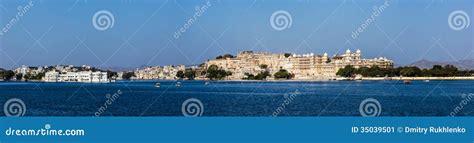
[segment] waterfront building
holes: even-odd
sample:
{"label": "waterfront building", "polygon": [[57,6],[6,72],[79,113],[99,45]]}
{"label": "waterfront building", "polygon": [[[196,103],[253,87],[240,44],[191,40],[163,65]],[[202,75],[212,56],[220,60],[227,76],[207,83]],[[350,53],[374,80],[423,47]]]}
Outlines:
{"label": "waterfront building", "polygon": [[44,71],[43,67],[31,67],[24,65],[22,65],[22,66],[14,70],[15,73],[25,75],[37,75],[44,72]]}
{"label": "waterfront building", "polygon": [[187,68],[183,65],[176,66],[170,65],[168,66],[162,66],[164,67],[158,66],[154,66],[146,67],[142,69],[138,69],[134,72],[136,76],[136,79],[140,80],[144,80],[159,79],[172,80],[177,79],[176,75],[178,71],[183,71]]}
{"label": "waterfront building", "polygon": [[[280,54],[276,54],[265,52],[244,51],[239,53],[236,57],[229,57],[210,60],[206,62],[206,67],[212,65],[216,65],[224,70],[231,71],[232,75],[228,77],[228,79],[235,80],[244,78],[246,73],[255,75],[263,71],[269,71],[272,75],[282,69],[284,69],[295,75],[294,79],[306,80],[307,79],[334,79],[338,70],[348,65],[352,65],[356,68],[377,66],[383,68],[393,67],[393,61],[383,57],[371,59],[361,59],[362,55],[360,49],[353,53],[348,49],[344,54],[338,55],[337,54],[330,58],[327,53],[320,55],[315,55],[314,53],[302,54],[292,54],[286,53]],[[267,69],[262,69],[262,65],[266,65]]]}
{"label": "waterfront building", "polygon": [[50,82],[86,82],[101,83],[105,83],[110,82],[107,76],[107,72],[102,72],[98,71],[94,72],[90,71],[70,72],[66,72],[62,73],[55,71],[48,71],[43,78],[43,81]]}

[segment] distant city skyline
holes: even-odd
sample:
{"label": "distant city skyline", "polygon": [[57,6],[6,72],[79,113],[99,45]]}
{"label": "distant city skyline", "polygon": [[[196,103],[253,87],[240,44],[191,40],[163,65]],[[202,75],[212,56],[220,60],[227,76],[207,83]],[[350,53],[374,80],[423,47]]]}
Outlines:
{"label": "distant city skyline", "polygon": [[398,65],[405,65],[424,59],[435,61],[455,61],[474,58],[474,32],[470,23],[473,13],[474,1],[466,0],[445,1],[431,0],[411,1],[407,0],[387,1],[380,0],[366,1],[337,0],[333,1],[320,0],[274,1],[252,0],[233,1],[229,0],[194,1],[165,0],[153,1],[138,0],[126,1],[98,1],[76,0],[55,1],[49,0],[36,1],[22,0],[17,1],[1,0],[0,6],[0,68],[11,69],[24,65],[37,66],[62,64],[67,65],[91,65],[97,67],[126,67],[133,68],[145,65],[196,65],[224,54],[236,54],[240,51],[266,51],[274,53],[293,53],[302,54],[309,53],[322,54],[326,52],[331,56],[335,54],[343,54],[346,49],[355,50],[360,49],[366,57],[386,57],[393,60]]}

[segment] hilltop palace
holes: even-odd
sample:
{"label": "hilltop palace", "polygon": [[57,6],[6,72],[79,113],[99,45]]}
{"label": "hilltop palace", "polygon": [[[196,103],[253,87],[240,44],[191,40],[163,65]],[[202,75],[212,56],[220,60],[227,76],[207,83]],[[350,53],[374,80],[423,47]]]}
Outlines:
{"label": "hilltop palace", "polygon": [[[350,50],[347,50],[343,55],[334,55],[333,57],[329,57],[327,53],[320,55],[314,55],[313,53],[300,55],[292,54],[277,54],[262,52],[245,51],[241,52],[235,57],[229,57],[218,59],[209,60],[206,64],[207,68],[211,65],[216,65],[224,69],[232,72],[232,76],[228,77],[231,80],[241,79],[245,77],[245,73],[253,74],[255,75],[262,71],[269,71],[272,75],[282,69],[284,69],[295,75],[294,79],[304,80],[313,79],[332,79],[336,78],[336,74],[339,69],[344,67],[347,65],[351,65],[356,68],[377,66],[383,68],[393,67],[393,61],[383,57],[371,59],[361,59],[361,51],[359,50],[352,54]],[[262,69],[260,65],[266,65],[267,69]]]}

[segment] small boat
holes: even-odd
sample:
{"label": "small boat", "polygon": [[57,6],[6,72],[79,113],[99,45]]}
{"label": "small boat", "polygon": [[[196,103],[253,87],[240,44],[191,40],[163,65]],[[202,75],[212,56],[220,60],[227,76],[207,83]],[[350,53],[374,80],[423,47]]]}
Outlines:
{"label": "small boat", "polygon": [[181,82],[177,82],[175,85],[176,87],[180,87],[181,86]]}
{"label": "small boat", "polygon": [[160,83],[157,83],[156,82],[155,87],[159,88],[160,87]]}
{"label": "small boat", "polygon": [[209,85],[210,83],[209,82],[205,82],[205,85]]}
{"label": "small boat", "polygon": [[422,82],[430,82],[430,80],[425,80]]}
{"label": "small boat", "polygon": [[413,82],[410,80],[404,80],[404,82],[403,80],[404,84],[411,84]]}

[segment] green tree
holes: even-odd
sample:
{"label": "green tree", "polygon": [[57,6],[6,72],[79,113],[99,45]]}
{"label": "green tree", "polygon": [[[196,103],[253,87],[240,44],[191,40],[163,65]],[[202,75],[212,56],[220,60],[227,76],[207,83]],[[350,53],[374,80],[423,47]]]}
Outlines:
{"label": "green tree", "polygon": [[122,76],[123,79],[125,80],[129,80],[133,77],[135,77],[135,73],[133,72],[124,72]]}
{"label": "green tree", "polygon": [[401,75],[411,77],[415,76],[415,71],[411,68],[403,68],[400,72]]}
{"label": "green tree", "polygon": [[356,70],[356,73],[361,75],[365,77],[371,76],[370,75],[370,68],[366,67],[360,67],[360,68]]}
{"label": "green tree", "polygon": [[3,79],[7,81],[11,80],[15,75],[15,73],[13,71],[9,70],[8,71],[4,71],[3,75]]}
{"label": "green tree", "polygon": [[22,80],[23,76],[23,74],[21,73],[19,73],[15,75],[16,77],[15,76],[16,80]]}
{"label": "green tree", "polygon": [[290,73],[286,70],[284,69],[280,69],[279,71],[274,74],[274,78],[277,79],[289,79],[293,78],[294,75]]}
{"label": "green tree", "polygon": [[255,75],[248,73],[244,73],[245,77],[242,79],[247,80],[255,80]]}
{"label": "green tree", "polygon": [[184,72],[180,70],[180,71],[177,72],[176,77],[179,77],[177,78],[181,79],[185,78],[185,76]]}
{"label": "green tree", "polygon": [[189,80],[194,80],[196,76],[196,71],[192,69],[186,69],[184,73],[184,77],[185,77]]}
{"label": "green tree", "polygon": [[458,73],[458,68],[452,65],[449,65],[449,64],[445,66],[444,69],[444,70],[446,74],[446,76],[456,76]]}
{"label": "green tree", "polygon": [[440,65],[434,65],[432,69],[430,69],[430,72],[433,76],[438,77],[442,77],[447,76],[447,74],[444,68]]}
{"label": "green tree", "polygon": [[265,71],[258,73],[255,77],[255,79],[260,80],[265,80],[266,78],[271,76],[272,75],[268,72],[270,71]]}
{"label": "green tree", "polygon": [[226,71],[220,68],[216,65],[210,65],[207,70],[206,73],[206,77],[212,80],[221,80],[228,76],[232,75],[233,74],[229,71]]}
{"label": "green tree", "polygon": [[225,55],[220,55],[215,58],[218,59],[222,59],[232,58],[236,57],[230,54],[223,54]]}
{"label": "green tree", "polygon": [[351,65],[347,65],[343,68],[339,69],[337,73],[336,74],[336,75],[344,77],[353,77],[356,73],[356,69]]}
{"label": "green tree", "polygon": [[113,71],[108,70],[106,71],[107,73],[107,77],[110,78],[118,77],[118,73],[117,72],[113,72]]}
{"label": "green tree", "polygon": [[379,68],[381,67],[375,66],[373,66],[369,68],[370,70],[370,76],[373,77],[380,77],[385,76],[384,73],[383,69]]}

